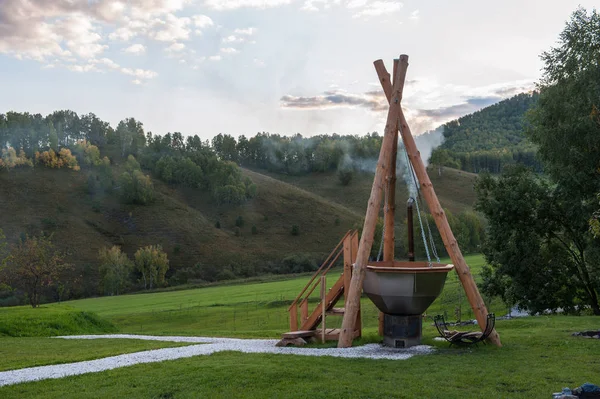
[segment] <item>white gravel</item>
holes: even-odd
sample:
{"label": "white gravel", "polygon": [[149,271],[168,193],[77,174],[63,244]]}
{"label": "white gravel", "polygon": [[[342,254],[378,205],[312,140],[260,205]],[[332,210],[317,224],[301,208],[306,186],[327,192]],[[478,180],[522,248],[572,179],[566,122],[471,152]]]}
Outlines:
{"label": "white gravel", "polygon": [[200,343],[197,345],[191,345],[183,347],[158,349],[103,358],[89,361],[27,368],[9,371],[0,372],[0,386],[15,384],[46,379],[54,379],[63,377],[103,371],[144,363],[158,362],[202,355],[208,355],[222,351],[236,351],[244,353],[257,353],[282,354],[308,356],[328,356],[344,358],[359,358],[401,360],[405,360],[415,355],[432,353],[433,347],[422,345],[404,349],[396,349],[384,347],[378,344],[370,344],[345,349],[327,348],[276,347],[277,340],[194,337],[130,335],[126,334],[115,334],[113,335],[90,335],[54,337],[64,339],[133,339],[176,342]]}

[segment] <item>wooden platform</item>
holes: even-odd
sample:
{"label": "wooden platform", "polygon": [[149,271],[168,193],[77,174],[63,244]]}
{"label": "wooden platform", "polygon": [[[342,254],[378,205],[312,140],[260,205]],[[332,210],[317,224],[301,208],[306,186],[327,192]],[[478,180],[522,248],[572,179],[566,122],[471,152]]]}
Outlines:
{"label": "wooden platform", "polygon": [[[319,342],[322,336],[322,329],[316,329],[314,330],[295,331],[282,334],[282,339],[276,346],[286,346],[291,345],[298,346],[302,346],[309,342]],[[325,329],[325,341],[337,341],[339,337],[341,330],[337,328]],[[352,338],[357,338],[361,336],[361,330],[355,330]]]}
{"label": "wooden platform", "polygon": [[307,338],[312,337],[316,335],[316,330],[305,330],[303,331],[297,331],[289,332],[282,334],[282,338],[287,339],[303,338]]}

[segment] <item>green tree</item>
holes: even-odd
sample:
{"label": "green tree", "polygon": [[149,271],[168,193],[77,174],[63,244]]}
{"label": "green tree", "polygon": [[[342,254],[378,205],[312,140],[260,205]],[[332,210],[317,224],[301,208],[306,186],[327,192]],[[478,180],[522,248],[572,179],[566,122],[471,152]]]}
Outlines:
{"label": "green tree", "polygon": [[442,175],[443,167],[447,166],[448,167],[456,168],[460,168],[460,163],[452,158],[449,151],[445,149],[437,149],[432,152],[430,159],[430,163],[435,166],[438,170],[438,175],[440,176]]}
{"label": "green tree", "polygon": [[102,248],[99,252],[100,265],[99,269],[102,280],[102,285],[105,295],[119,295],[126,288],[133,265],[130,259],[121,250],[118,246],[114,246],[111,248]]}
{"label": "green tree", "polygon": [[548,177],[548,181],[518,167],[496,181],[485,175],[477,184],[478,208],[486,214],[490,223],[487,243],[483,251],[492,267],[486,275],[491,290],[495,289],[511,295],[514,303],[521,304],[533,311],[561,307],[568,310],[578,305],[588,305],[596,315],[600,315],[600,242],[594,238],[588,222],[596,207],[596,196],[600,189],[600,125],[597,120],[600,86],[600,14],[579,8],[572,15],[559,37],[558,45],[543,53],[541,57],[545,64],[542,79],[538,86],[540,94],[537,104],[529,113],[526,134],[538,148],[538,153]]}
{"label": "green tree", "polygon": [[[590,226],[590,229],[595,238],[600,239],[600,209],[598,209],[592,216],[592,217],[589,222]],[[600,201],[600,195],[599,193],[598,197],[599,203]]]}
{"label": "green tree", "polygon": [[6,263],[8,259],[9,253],[8,249],[8,245],[6,241],[6,238],[2,229],[0,227],[0,272]]}
{"label": "green tree", "polygon": [[502,294],[507,301],[535,312],[558,309],[573,310],[576,304],[588,304],[595,314],[600,314],[600,306],[597,293],[600,286],[600,279],[597,271],[598,255],[584,249],[589,233],[584,229],[578,229],[564,212],[574,205],[556,197],[554,184],[522,167],[509,168],[499,179],[483,174],[475,185],[478,196],[476,208],[485,214],[489,222],[487,238],[483,251],[491,268],[485,275],[484,291],[490,294],[505,290]]}
{"label": "green tree", "polygon": [[151,178],[143,173],[140,169],[140,165],[132,155],[129,155],[125,167],[125,172],[119,177],[119,184],[121,195],[121,199],[126,203],[145,205],[152,202],[155,196],[154,191],[154,187]]}
{"label": "green tree", "polygon": [[49,132],[48,135],[49,143],[49,147],[56,152],[58,152],[58,135],[56,130],[51,120],[48,124],[48,128]]}
{"label": "green tree", "polygon": [[340,182],[343,186],[348,186],[351,182],[353,178],[354,174],[354,170],[351,168],[340,168],[338,171],[338,178]]}
{"label": "green tree", "polygon": [[8,259],[7,265],[0,270],[0,280],[12,287],[19,289],[27,293],[31,306],[34,308],[39,306],[40,296],[45,288],[59,285],[64,277],[64,272],[72,268],[65,261],[63,255],[57,251],[51,241],[51,237],[39,236],[41,237],[27,237],[27,235],[25,240],[21,240],[11,248],[11,255]]}
{"label": "green tree", "polygon": [[136,269],[142,274],[142,279],[144,283],[144,289],[153,288],[153,286],[158,286],[164,284],[166,271],[169,269],[169,261],[166,254],[160,245],[148,246],[138,249],[134,256],[134,261]]}

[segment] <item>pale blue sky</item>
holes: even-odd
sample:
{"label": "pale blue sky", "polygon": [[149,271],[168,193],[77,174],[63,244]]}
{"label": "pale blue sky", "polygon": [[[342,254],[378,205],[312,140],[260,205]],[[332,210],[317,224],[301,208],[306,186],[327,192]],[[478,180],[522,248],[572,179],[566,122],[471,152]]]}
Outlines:
{"label": "pale blue sky", "polygon": [[79,113],[92,112],[114,125],[121,119],[132,116],[142,121],[146,129],[161,134],[174,130],[209,138],[220,132],[251,135],[259,131],[287,134],[349,133],[356,134],[383,130],[385,113],[381,91],[371,62],[382,57],[389,67],[393,58],[404,52],[410,56],[404,105],[414,131],[418,133],[527,89],[541,76],[539,54],[554,44],[568,17],[578,4],[591,9],[595,2],[563,0],[480,1],[304,0],[0,0],[0,113],[12,110],[46,114],[56,109],[71,109]]}

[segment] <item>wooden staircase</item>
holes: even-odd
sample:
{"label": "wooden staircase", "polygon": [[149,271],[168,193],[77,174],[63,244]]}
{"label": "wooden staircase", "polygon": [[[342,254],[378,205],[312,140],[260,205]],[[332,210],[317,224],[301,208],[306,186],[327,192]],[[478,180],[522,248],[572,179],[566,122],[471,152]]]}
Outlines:
{"label": "wooden staircase", "polygon": [[[290,332],[282,334],[282,339],[277,346],[301,345],[316,338],[328,340],[338,340],[340,329],[329,328],[325,327],[325,334],[323,334],[323,326],[320,330],[316,327],[326,325],[327,316],[343,316],[346,308],[335,307],[344,294],[345,287],[349,287],[352,271],[358,249],[358,231],[353,230],[348,231],[295,299],[288,309],[290,317]],[[336,263],[343,256],[343,272],[337,279],[332,287],[328,290],[321,289],[321,295],[316,306],[309,313],[309,302],[317,287],[322,286],[326,280],[325,276]],[[361,317],[359,312],[354,328],[354,337],[361,337]],[[298,307],[300,311],[300,319],[298,319]]]}

